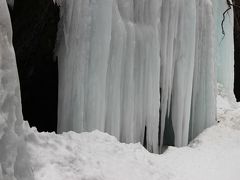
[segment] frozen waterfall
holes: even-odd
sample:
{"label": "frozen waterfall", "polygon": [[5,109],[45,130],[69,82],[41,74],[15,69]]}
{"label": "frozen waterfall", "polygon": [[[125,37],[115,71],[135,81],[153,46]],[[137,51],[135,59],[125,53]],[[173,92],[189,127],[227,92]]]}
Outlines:
{"label": "frozen waterfall", "polygon": [[[59,25],[57,52],[59,63],[59,89],[58,132],[73,130],[78,132],[89,131],[96,129],[108,132],[124,142],[145,142],[148,150],[159,153],[163,144],[181,146],[186,144],[204,129],[215,123],[216,108],[215,91],[216,84],[215,65],[216,55],[220,52],[225,53],[226,49],[220,48],[216,39],[219,26],[217,25],[222,17],[222,12],[213,7],[226,7],[225,0],[136,0],[67,0],[58,2],[61,6],[61,21]],[[222,41],[223,46],[228,43],[233,44],[232,33]],[[226,31],[231,30],[231,26],[227,22],[225,25]],[[229,56],[233,57],[233,52],[229,51]]]}

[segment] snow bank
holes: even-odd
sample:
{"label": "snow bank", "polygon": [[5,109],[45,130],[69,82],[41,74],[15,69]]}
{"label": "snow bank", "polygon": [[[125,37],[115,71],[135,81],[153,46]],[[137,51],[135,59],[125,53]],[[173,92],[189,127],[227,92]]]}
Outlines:
{"label": "snow bank", "polygon": [[21,109],[20,94],[20,86],[19,86],[17,70],[14,51],[12,44],[12,34],[11,23],[7,5],[5,0],[0,0],[0,180],[30,180],[33,178],[31,172],[28,160],[28,155],[26,149],[26,145],[24,139],[22,125],[23,121]]}
{"label": "snow bank", "polygon": [[150,153],[140,144],[127,144],[121,143],[114,137],[99,131],[94,131],[90,133],[84,133],[78,134],[74,132],[64,133],[61,135],[42,133],[38,133],[33,129],[29,131],[26,139],[28,149],[31,155],[31,161],[33,170],[36,180],[63,180],[67,179],[76,180],[82,179],[89,180],[147,180],[193,180],[239,180],[240,174],[240,123],[239,119],[240,115],[240,109],[232,109],[217,116],[223,120],[218,124],[206,130],[186,147],[179,148],[173,147],[169,147],[164,154],[160,155]]}

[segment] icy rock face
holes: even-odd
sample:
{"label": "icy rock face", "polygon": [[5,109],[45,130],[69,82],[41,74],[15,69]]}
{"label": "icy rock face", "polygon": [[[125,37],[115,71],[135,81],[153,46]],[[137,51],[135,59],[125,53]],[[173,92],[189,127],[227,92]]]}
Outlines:
{"label": "icy rock face", "polygon": [[[221,26],[222,20],[222,15],[223,13],[228,7],[225,1],[223,2],[214,1],[215,20],[217,24],[216,29],[216,33],[217,37],[215,42],[217,47],[216,51],[216,55],[217,79],[219,83],[223,85],[229,97],[230,97],[234,100],[233,90],[234,68],[234,46],[233,39],[234,41],[233,34],[233,22],[234,24],[233,15],[233,11],[230,10],[225,16],[225,20],[223,24],[223,30]],[[225,35],[223,35],[222,31],[224,31]]]}
{"label": "icy rock face", "polygon": [[[141,0],[137,1],[131,0],[70,0],[56,2],[61,5],[61,19],[59,31],[59,40],[57,53],[59,57],[59,93],[58,128],[59,132],[71,130],[79,132],[97,129],[108,132],[124,142],[145,142],[148,149],[158,153],[163,143],[179,146],[185,145],[205,128],[214,123],[216,111],[215,94],[215,73],[214,66],[216,45],[215,40],[215,21],[212,0],[196,0],[192,1],[184,0]],[[215,4],[226,2],[215,0]],[[215,16],[223,17],[218,11]]]}
{"label": "icy rock face", "polygon": [[27,156],[23,134],[23,121],[21,109],[20,96],[20,88],[19,84],[14,51],[12,44],[12,36],[11,23],[7,5],[5,0],[0,0],[0,180],[29,180],[33,179],[30,172],[30,168],[28,163]]}

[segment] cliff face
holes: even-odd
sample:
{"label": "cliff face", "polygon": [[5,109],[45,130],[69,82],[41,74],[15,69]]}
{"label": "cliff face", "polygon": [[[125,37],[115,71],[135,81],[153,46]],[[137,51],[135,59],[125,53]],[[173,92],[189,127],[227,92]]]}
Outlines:
{"label": "cliff face", "polygon": [[57,124],[57,78],[57,62],[53,56],[59,16],[59,9],[52,1],[46,0],[15,0],[14,8],[11,11],[11,16],[13,28],[13,43],[16,53],[17,62],[21,86],[21,91],[24,119],[28,120],[31,126],[36,126],[39,131],[55,131]]}
{"label": "cliff face", "polygon": [[[235,51],[234,53],[235,57],[234,74],[235,81],[234,82],[234,91],[237,101],[240,101],[240,68],[240,8],[234,8],[235,17],[234,24],[234,41]],[[239,1],[235,1],[236,5],[240,6],[240,2]]]}

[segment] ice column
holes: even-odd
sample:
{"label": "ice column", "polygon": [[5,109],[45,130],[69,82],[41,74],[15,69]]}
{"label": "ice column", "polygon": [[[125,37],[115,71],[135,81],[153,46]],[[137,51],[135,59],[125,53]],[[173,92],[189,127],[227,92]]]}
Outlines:
{"label": "ice column", "polygon": [[104,131],[105,129],[105,115],[106,101],[105,101],[108,61],[110,49],[112,10],[112,0],[95,1],[83,0],[85,1],[77,0],[64,1],[62,12],[65,14],[62,19],[63,23],[63,31],[64,37],[59,56],[59,127],[59,131],[75,130],[76,131],[89,131],[97,129]]}
{"label": "ice column", "polygon": [[[97,129],[108,132],[124,142],[143,142],[150,151],[158,152],[163,144],[180,146],[185,145],[205,128],[213,124],[215,120],[215,88],[216,84],[215,77],[215,57],[219,50],[216,49],[215,36],[216,17],[221,15],[214,8],[211,0],[150,0],[69,0],[57,2],[61,4],[61,19],[59,31],[59,39],[57,47],[57,54],[59,58],[59,107],[58,114],[59,118],[58,127],[59,132],[71,130],[79,132]],[[213,0],[218,5],[225,1]],[[229,38],[222,42],[225,45]],[[220,50],[225,53],[225,48]]]}
{"label": "ice column", "polygon": [[124,142],[143,142],[146,128],[147,147],[153,151],[158,151],[159,96],[160,59],[159,52],[159,33],[158,29],[159,21],[159,8],[160,4],[158,0],[149,1],[145,0],[137,1],[124,1],[104,0],[100,1],[96,0],[91,1],[87,0],[72,0],[62,2],[61,11],[62,31],[59,36],[61,41],[58,48],[59,62],[59,119],[58,128],[59,132],[74,130],[79,132],[97,129],[108,132]]}
{"label": "ice column", "polygon": [[216,113],[216,86],[215,63],[215,58],[214,54],[216,50],[215,41],[216,36],[214,31],[215,25],[212,12],[212,5],[211,1],[196,0],[197,11],[196,28],[196,33],[195,55],[193,83],[192,94],[191,117],[189,135],[189,140],[192,140],[194,138],[206,128],[210,126],[215,123]]}
{"label": "ice column", "polygon": [[12,36],[11,23],[7,5],[5,0],[0,0],[0,180],[29,180],[33,179],[28,161],[27,153],[25,148],[25,144],[23,136],[23,125],[22,127],[23,119],[21,110],[20,93],[20,88],[19,84],[14,51],[12,44]]}
{"label": "ice column", "polygon": [[[164,1],[162,8],[162,32],[161,37],[166,39],[161,39],[161,50],[162,64],[161,62],[162,70],[161,93],[162,103],[162,113],[161,124],[162,138],[165,127],[165,119],[166,117],[171,119],[174,133],[174,144],[178,146],[185,145],[188,143],[188,132],[190,115],[192,91],[192,87],[194,67],[195,36],[196,26],[196,5],[195,1],[188,2],[183,0],[175,1],[169,0],[171,1]],[[171,111],[171,115],[167,114],[166,110]]]}

